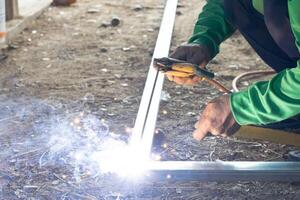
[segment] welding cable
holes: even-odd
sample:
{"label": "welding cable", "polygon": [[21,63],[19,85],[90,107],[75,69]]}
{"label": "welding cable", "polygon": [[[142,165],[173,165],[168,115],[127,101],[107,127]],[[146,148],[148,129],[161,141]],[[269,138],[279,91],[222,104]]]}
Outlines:
{"label": "welding cable", "polygon": [[249,76],[258,75],[262,76],[269,75],[277,73],[276,72],[272,70],[267,70],[261,71],[261,70],[259,71],[252,71],[243,73],[237,76],[233,79],[232,84],[233,91],[232,91],[227,88],[222,84],[218,81],[213,79],[201,78],[202,81],[206,81],[207,82],[211,85],[215,87],[220,91],[224,93],[227,93],[238,92],[239,90],[237,86],[237,85],[242,78]]}
{"label": "welding cable", "polygon": [[260,70],[258,71],[252,71],[243,73],[237,76],[233,79],[232,84],[233,92],[238,92],[239,90],[237,86],[238,82],[239,84],[240,79],[241,79],[248,76],[258,75],[262,76],[265,75],[269,75],[277,73],[273,70],[266,70],[262,71]]}
{"label": "welding cable", "polygon": [[222,84],[219,82],[213,79],[202,78],[202,80],[207,82],[218,89],[220,92],[227,93],[231,93],[231,91]]}

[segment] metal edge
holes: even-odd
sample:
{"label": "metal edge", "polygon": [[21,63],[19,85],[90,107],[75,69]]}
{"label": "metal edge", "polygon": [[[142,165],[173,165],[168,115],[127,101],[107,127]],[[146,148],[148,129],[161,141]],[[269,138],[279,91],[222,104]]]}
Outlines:
{"label": "metal edge", "polygon": [[207,181],[267,181],[290,182],[300,182],[300,162],[282,162],[242,161],[209,162],[203,161],[161,161],[159,162],[151,162],[147,171],[147,179],[154,181],[164,181],[168,180],[179,181],[200,181],[198,180]]}
{"label": "metal edge", "polygon": [[[168,56],[171,42],[172,35],[175,19],[178,0],[168,0],[166,3],[164,12],[153,56],[149,69],[146,82],[137,116],[133,130],[131,142],[132,144],[142,148],[146,155],[150,155],[151,148],[154,132],[158,110],[159,109],[160,97],[164,79],[163,75],[153,68],[153,62],[154,58],[159,57],[163,57]],[[153,120],[148,120],[149,116]]]}

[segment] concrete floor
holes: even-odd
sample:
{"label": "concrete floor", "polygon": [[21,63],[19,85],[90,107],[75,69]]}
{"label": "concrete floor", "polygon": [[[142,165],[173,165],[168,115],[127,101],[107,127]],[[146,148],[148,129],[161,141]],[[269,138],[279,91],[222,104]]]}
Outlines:
{"label": "concrete floor", "polygon": [[6,39],[7,43],[8,43],[20,33],[29,24],[38,16],[42,13],[42,11],[46,8],[51,4],[52,0],[19,0],[19,11],[20,17],[16,19],[8,21],[6,26],[7,28],[7,35]]}
{"label": "concrete floor", "polygon": [[53,0],[19,0],[19,9],[20,15],[24,17],[32,15],[38,12],[42,9],[49,5],[52,1]]}

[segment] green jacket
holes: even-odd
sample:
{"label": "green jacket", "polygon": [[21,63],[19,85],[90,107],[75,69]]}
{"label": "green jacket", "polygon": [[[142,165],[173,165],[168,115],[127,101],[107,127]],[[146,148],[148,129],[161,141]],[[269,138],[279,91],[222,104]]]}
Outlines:
{"label": "green jacket", "polygon": [[[231,109],[236,120],[241,125],[245,125],[250,124],[257,125],[273,123],[287,119],[300,113],[300,61],[299,59],[296,66],[288,66],[295,68],[285,70],[279,73],[270,80],[268,81],[257,82],[244,90],[231,95]],[[226,20],[224,14],[224,10],[221,3],[221,0],[208,0],[206,5],[204,7],[195,26],[194,33],[188,42],[206,45],[214,56],[219,52],[219,44],[232,35],[235,30]],[[296,45],[300,53],[300,0],[288,0],[288,12],[293,33],[296,39]],[[253,5],[257,10],[263,14],[263,0],[253,0]]]}

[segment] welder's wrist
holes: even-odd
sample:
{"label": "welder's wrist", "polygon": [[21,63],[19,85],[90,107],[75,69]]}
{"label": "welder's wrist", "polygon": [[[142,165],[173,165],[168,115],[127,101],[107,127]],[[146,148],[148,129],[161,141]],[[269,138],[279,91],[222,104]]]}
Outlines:
{"label": "welder's wrist", "polygon": [[197,44],[202,46],[206,48],[207,48],[209,60],[212,60],[216,55],[219,51],[219,48],[215,46],[214,41],[213,43],[210,39],[202,38],[198,38],[194,40],[193,41],[193,37],[187,42],[190,44]]}

